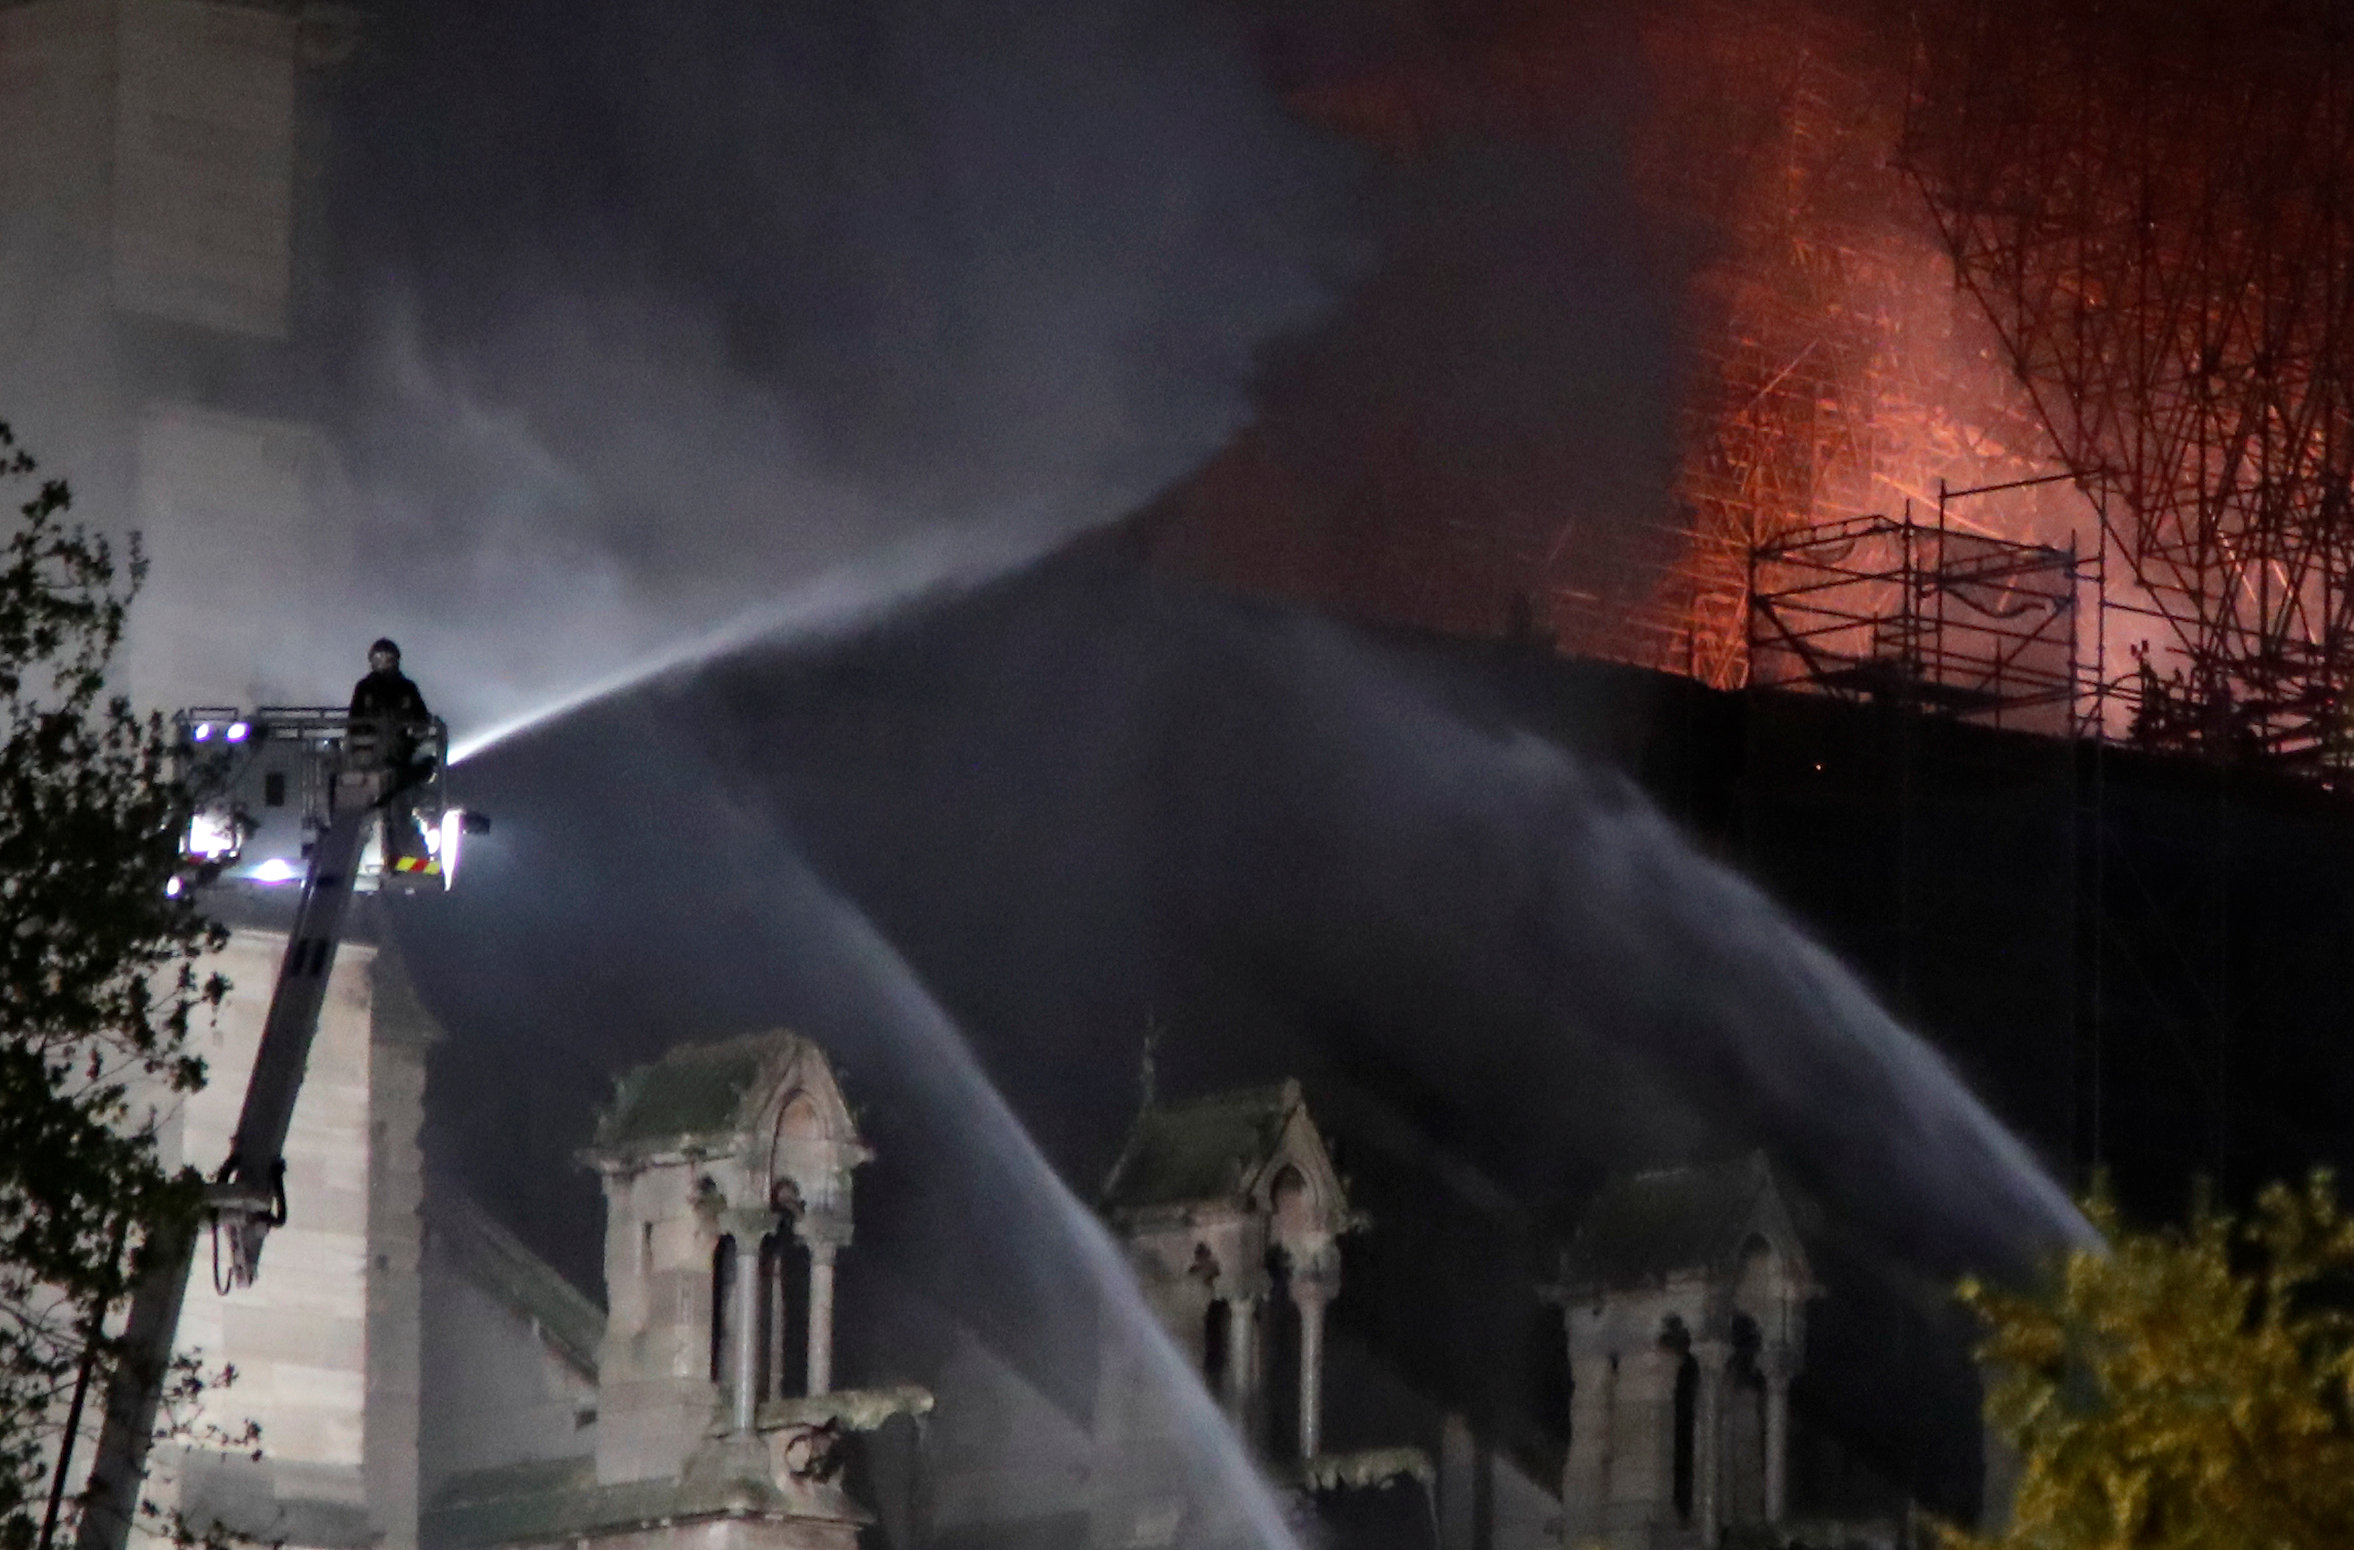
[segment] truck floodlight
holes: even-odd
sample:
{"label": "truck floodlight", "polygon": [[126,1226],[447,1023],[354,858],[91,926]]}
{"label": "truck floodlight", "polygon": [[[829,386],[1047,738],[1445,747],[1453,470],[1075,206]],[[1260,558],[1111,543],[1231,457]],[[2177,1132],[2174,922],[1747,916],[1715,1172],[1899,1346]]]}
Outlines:
{"label": "truck floodlight", "polygon": [[454,887],[460,860],[466,815],[462,809],[453,807],[445,810],[439,828],[437,852],[443,870],[445,887]]}
{"label": "truck floodlight", "polygon": [[200,722],[194,728],[193,737],[196,742],[203,742],[209,740],[213,729],[210,722]]}
{"label": "truck floodlight", "polygon": [[245,741],[249,731],[249,724],[243,721],[238,721],[230,724],[226,729],[225,734],[227,741],[234,743]]}
{"label": "truck floodlight", "polygon": [[217,861],[234,857],[240,848],[240,839],[236,822],[232,816],[212,811],[198,811],[191,818],[183,849],[185,854],[192,858],[207,861]]}

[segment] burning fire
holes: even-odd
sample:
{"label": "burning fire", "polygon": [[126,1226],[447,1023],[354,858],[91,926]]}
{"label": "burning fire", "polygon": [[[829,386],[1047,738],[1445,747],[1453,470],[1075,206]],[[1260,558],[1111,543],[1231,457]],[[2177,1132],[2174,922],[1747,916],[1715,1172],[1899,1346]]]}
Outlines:
{"label": "burning fire", "polygon": [[[1303,434],[1275,412],[1161,515],[1155,542],[1164,559],[1239,585],[1306,599],[1362,619],[1474,635],[1541,629],[1564,649],[1738,685],[1747,675],[1749,564],[1754,545],[1791,530],[1867,513],[1936,507],[1941,489],[2012,481],[2055,471],[2030,405],[1974,299],[1960,292],[1924,201],[1895,165],[1907,102],[1907,47],[1862,0],[1638,0],[1629,26],[1607,28],[1557,8],[1500,4],[1477,23],[1405,31],[1384,58],[1310,75],[1290,93],[1295,110],[1372,144],[1411,169],[1443,167],[1450,148],[1477,142],[1572,166],[1602,141],[1620,143],[1641,229],[1613,234],[1656,268],[1683,272],[1675,322],[1680,385],[1667,405],[1676,468],[1666,487],[1612,503],[1464,472],[1460,447],[1425,436],[1411,397],[1346,423],[1348,447],[1301,450]],[[2061,543],[2087,516],[2081,498],[2065,483],[1949,507],[1948,522],[1967,531]],[[1359,473],[1345,533],[1315,519],[1321,457]],[[1393,270],[1373,286],[1412,284]],[[1525,296],[1532,312],[1561,299]]]}

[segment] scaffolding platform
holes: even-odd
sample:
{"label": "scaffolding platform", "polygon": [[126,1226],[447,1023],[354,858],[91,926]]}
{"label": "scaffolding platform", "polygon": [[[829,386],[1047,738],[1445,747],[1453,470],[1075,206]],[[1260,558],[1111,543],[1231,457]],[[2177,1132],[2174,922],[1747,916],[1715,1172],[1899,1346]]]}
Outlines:
{"label": "scaffolding platform", "polygon": [[1887,703],[1997,726],[2061,735],[2076,733],[2083,685],[2078,668],[2078,598],[2091,577],[2076,550],[2007,540],[1950,528],[1942,496],[1935,521],[1918,520],[1909,506],[1900,516],[1870,515],[1793,530],[1755,545],[1750,555],[1750,682],[1759,687],[1796,688],[1852,700]]}

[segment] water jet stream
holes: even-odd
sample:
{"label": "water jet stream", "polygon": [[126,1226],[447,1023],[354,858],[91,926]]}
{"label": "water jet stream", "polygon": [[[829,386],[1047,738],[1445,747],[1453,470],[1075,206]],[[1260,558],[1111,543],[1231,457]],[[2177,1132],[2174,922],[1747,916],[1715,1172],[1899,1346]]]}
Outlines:
{"label": "water jet stream", "polygon": [[[1275,1498],[1197,1373],[1147,1306],[1122,1253],[1096,1215],[1064,1183],[981,1067],[967,1039],[901,955],[858,908],[819,881],[780,835],[774,847],[784,869],[784,912],[796,929],[777,932],[779,951],[796,954],[803,972],[831,983],[838,1007],[864,999],[866,1018],[896,1048],[898,1092],[919,1091],[929,1109],[959,1118],[1026,1201],[1045,1203],[1054,1229],[1076,1248],[1116,1334],[1106,1358],[1138,1373],[1145,1390],[1129,1397],[1159,1399],[1175,1413],[1133,1426],[1138,1417],[1096,1414],[1097,1442],[1137,1446],[1149,1471],[1154,1450],[1174,1442],[1193,1518],[1187,1543],[1230,1543],[1235,1528],[1261,1550],[1299,1550]],[[1066,1310],[1036,1309],[1033,1316],[1052,1317]]]}
{"label": "water jet stream", "polygon": [[711,629],[657,649],[622,668],[558,694],[538,706],[455,739],[450,756],[451,766],[562,716],[674,672],[682,672],[754,644],[815,640],[840,635],[940,592],[970,588],[1022,567],[1074,536],[1070,523],[1019,517],[937,528],[891,545],[880,552],[826,570],[769,601],[748,607]]}
{"label": "water jet stream", "polygon": [[[1597,1002],[1618,1015],[1613,1037],[1648,1033],[1643,1057],[1663,1069],[1687,1068],[1697,1090],[1721,1067],[1736,1091],[1715,1093],[1806,1135],[1816,1154],[1862,1170],[1893,1163],[1939,1188],[1958,1223],[1964,1201],[1979,1219],[1977,1250],[2021,1268],[2021,1251],[2097,1245],[2098,1236],[2064,1191],[1936,1050],[1881,1007],[1859,978],[1751,881],[1704,856],[1630,783],[1525,730],[1483,730],[1408,686],[1404,675],[1377,673],[1363,650],[1329,632],[1302,630],[1294,641],[1310,703],[1329,708],[1324,736],[1340,750],[1335,797],[1361,827],[1389,820],[1381,861],[1400,876],[1428,878],[1463,869],[1506,894],[1497,918],[1512,929],[1534,928],[1550,951],[1543,991],[1565,1030],[1589,1021]],[[1361,789],[1356,771],[1379,771],[1380,790]],[[1411,903],[1436,918],[1444,906],[1418,898]],[[1397,790],[1416,794],[1403,820]],[[1851,1133],[1860,1124],[1879,1135],[1864,1143]]]}

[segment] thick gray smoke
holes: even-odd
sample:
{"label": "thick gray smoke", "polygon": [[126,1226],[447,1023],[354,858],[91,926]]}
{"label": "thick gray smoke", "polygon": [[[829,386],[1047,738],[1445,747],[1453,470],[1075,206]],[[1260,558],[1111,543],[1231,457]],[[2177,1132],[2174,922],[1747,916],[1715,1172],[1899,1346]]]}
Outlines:
{"label": "thick gray smoke", "polygon": [[[1012,7],[970,1],[805,5],[412,1],[378,9],[347,58],[307,51],[296,68],[294,275],[285,343],[151,318],[108,282],[100,228],[44,248],[11,239],[0,297],[0,403],[109,527],[145,526],[157,562],[130,667],[142,699],[316,699],[346,690],[374,633],[404,637],[453,721],[481,727],[702,632],[839,563],[975,523],[1067,532],[1129,507],[1211,450],[1243,413],[1259,344],[1315,317],[1350,264],[1350,158],[1278,109],[1247,47],[1210,8],[1172,0]],[[104,75],[103,30],[56,42],[30,19],[0,42],[70,85],[51,55]],[[224,64],[220,92],[277,80],[250,49]],[[60,172],[105,209],[104,159]],[[96,144],[113,100],[88,97]],[[124,123],[156,106],[129,94]]]}
{"label": "thick gray smoke", "polygon": [[1200,6],[1137,0],[1115,5],[612,6],[422,4],[390,29],[346,126],[350,288],[371,301],[355,323],[368,343],[348,429],[365,537],[423,584],[397,590],[361,577],[433,643],[450,709],[471,722],[510,713],[765,602],[792,583],[918,536],[985,523],[1070,531],[1130,505],[1207,453],[1241,416],[1257,344],[1314,316],[1338,261],[1344,163],[1281,113],[1252,77],[1250,59]]}

